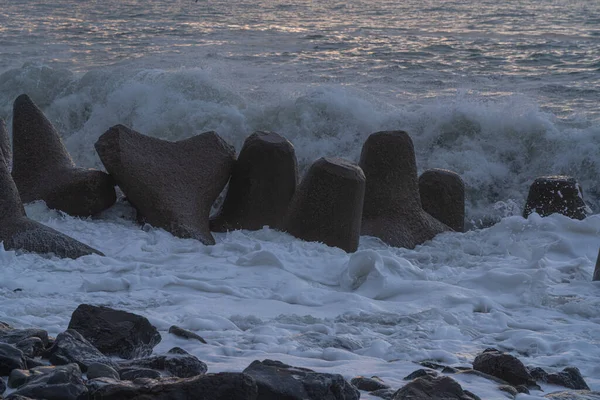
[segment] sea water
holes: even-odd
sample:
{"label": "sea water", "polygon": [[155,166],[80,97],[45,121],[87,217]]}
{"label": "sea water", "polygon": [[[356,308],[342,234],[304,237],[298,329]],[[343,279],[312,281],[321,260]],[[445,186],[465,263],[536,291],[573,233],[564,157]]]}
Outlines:
{"label": "sea water", "polygon": [[[11,123],[12,103],[19,94],[28,93],[57,127],[78,165],[103,168],[92,144],[111,126],[120,122],[144,134],[175,141],[213,129],[239,150],[246,136],[256,130],[271,130],[286,136],[295,146],[302,171],[321,155],[337,155],[356,161],[366,136],[378,130],[402,129],[412,134],[419,171],[435,167],[456,170],[466,182],[468,233],[446,233],[413,250],[389,248],[374,238],[363,237],[356,255],[315,243],[306,243],[270,229],[217,234],[215,247],[175,238],[161,229],[140,228],[128,217],[132,210],[120,204],[97,219],[76,219],[47,209],[43,203],[27,205],[27,215],[103,251],[108,256],[63,260],[0,250],[0,320],[19,326],[38,326],[56,334],[66,329],[72,311],[81,303],[102,304],[146,315],[164,334],[158,352],[178,344],[209,364],[209,371],[240,371],[253,360],[270,358],[323,371],[352,375],[377,375],[398,388],[404,376],[418,367],[413,361],[432,360],[454,365],[468,365],[485,347],[497,347],[520,357],[527,364],[555,370],[571,365],[579,367],[592,388],[600,389],[600,286],[590,281],[600,241],[600,7],[595,1],[374,0],[370,1],[295,1],[129,0],[83,1],[0,0],[0,117]],[[569,174],[583,186],[584,199],[596,215],[577,222],[561,216],[520,218],[528,187],[538,175]],[[493,385],[477,377],[462,377],[461,383],[484,399],[505,398]],[[188,343],[165,332],[174,323],[204,336],[209,345]]]}

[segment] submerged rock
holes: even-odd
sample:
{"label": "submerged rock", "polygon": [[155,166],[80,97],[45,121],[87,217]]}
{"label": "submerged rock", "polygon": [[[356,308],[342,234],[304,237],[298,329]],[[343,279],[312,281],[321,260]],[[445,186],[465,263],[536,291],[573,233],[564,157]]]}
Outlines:
{"label": "submerged rock", "polygon": [[534,379],[556,385],[562,386],[570,389],[581,390],[590,390],[590,389],[577,367],[565,367],[562,371],[555,373],[549,373],[539,367],[534,368],[527,368]]}
{"label": "submerged rock", "polygon": [[15,100],[13,108],[13,164],[12,175],[23,202],[29,202],[37,200],[44,200],[49,208],[57,209],[74,216],[90,216],[106,210],[116,202],[114,183],[110,176],[101,171],[83,168],[77,168],[67,151],[58,132],[42,112],[27,95],[21,95]]}
{"label": "submerged rock", "polygon": [[309,369],[294,367],[277,361],[265,360],[261,361],[255,361],[243,371],[254,378],[258,386],[258,400],[274,400],[278,399],[295,400],[359,400],[360,392],[340,375],[315,372]]}
{"label": "submerged rock", "polygon": [[258,132],[254,133],[247,138],[234,166],[226,196],[220,211],[210,224],[212,231],[223,232],[236,229],[257,230],[266,225],[277,229],[281,227],[291,199],[295,191],[297,183],[297,162],[293,145],[286,139],[275,132]]}
{"label": "submerged rock", "polygon": [[62,258],[76,258],[86,255],[94,254],[103,255],[100,252],[70,237],[26,217],[24,208],[16,186],[8,170],[4,159],[0,159],[0,205],[0,242],[3,242],[4,248],[8,250],[22,250],[42,254],[52,254]]}
{"label": "submerged rock", "polygon": [[309,241],[321,242],[329,246],[340,248],[347,252],[355,252],[359,242],[362,210],[365,191],[365,176],[361,168],[354,164],[338,158],[321,158],[312,164],[293,196],[284,225],[285,231],[302,240]]}
{"label": "submerged rock", "polygon": [[419,178],[419,191],[423,209],[429,214],[452,229],[457,232],[464,232],[465,216],[465,186],[461,177],[456,173],[452,171],[441,169],[429,169],[422,174]]}
{"label": "submerged rock", "polygon": [[95,147],[108,172],[112,175],[130,203],[137,209],[139,220],[168,231],[174,235],[183,238],[194,238],[208,245],[216,243],[209,229],[209,214],[213,203],[228,181],[235,159],[235,150],[214,132],[208,132],[177,142],[171,142],[143,135],[122,125],[116,125],[103,134],[96,143]]}
{"label": "submerged rock", "polygon": [[81,303],[73,313],[68,328],[78,332],[103,354],[128,359],[147,356],[151,354],[154,348],[161,340],[161,336],[145,317],[124,311],[102,306],[95,306]]}
{"label": "submerged rock", "polygon": [[191,378],[164,378],[156,380],[150,379],[139,379],[135,381],[117,381],[105,378],[96,379],[88,382],[88,387],[90,391],[90,400],[139,400],[143,399],[162,400],[184,399],[205,400],[257,400],[257,384],[250,376],[240,373],[219,373],[213,374],[196,376]]}
{"label": "submerged rock", "polygon": [[567,176],[546,176],[537,178],[531,186],[523,213],[523,217],[527,218],[531,213],[535,212],[544,217],[556,213],[558,213],[574,219],[584,219],[587,215],[588,208],[583,200],[582,190],[580,186],[574,178]]}
{"label": "submerged rock", "polygon": [[181,337],[187,339],[194,339],[199,341],[204,344],[208,343],[200,336],[192,332],[179,327],[175,325],[174,325],[170,327],[168,332],[176,336]]}
{"label": "submerged rock", "polygon": [[402,131],[384,131],[371,134],[364,144],[362,150],[359,164],[366,176],[366,186],[361,234],[377,237],[391,246],[411,249],[431,239],[436,235],[451,229],[424,211],[422,207],[418,183],[416,162],[413,143],[409,135]]}
{"label": "submerged rock", "polygon": [[350,383],[356,387],[357,389],[366,391],[371,392],[383,389],[388,389],[391,387],[384,383],[380,378],[376,377],[369,378],[361,376],[359,376],[351,379]]}
{"label": "submerged rock", "polygon": [[556,392],[545,395],[544,397],[549,399],[556,400],[600,400],[600,392],[594,391],[580,390],[582,391],[570,391]]}

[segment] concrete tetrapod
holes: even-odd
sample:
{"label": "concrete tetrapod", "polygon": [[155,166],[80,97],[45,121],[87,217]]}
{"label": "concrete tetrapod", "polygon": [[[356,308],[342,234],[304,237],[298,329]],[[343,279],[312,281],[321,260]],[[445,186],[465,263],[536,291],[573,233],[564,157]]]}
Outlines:
{"label": "concrete tetrapod", "polygon": [[26,217],[25,211],[16,186],[7,168],[4,157],[0,161],[0,239],[3,243],[5,249],[23,250],[43,254],[52,253],[61,258],[77,258],[85,255],[94,254],[104,255],[98,251],[70,237]]}
{"label": "concrete tetrapod", "polygon": [[12,154],[9,136],[6,128],[5,121],[0,117],[0,156],[2,156],[10,172],[10,168],[12,161]]}
{"label": "concrete tetrapod", "polygon": [[544,217],[555,213],[559,213],[573,219],[577,219],[581,220],[586,218],[588,208],[583,200],[582,190],[580,186],[574,178],[567,176],[544,176],[536,179],[531,186],[523,213],[523,217],[527,218],[531,213],[535,212]]}
{"label": "concrete tetrapod", "polygon": [[465,189],[464,182],[458,174],[452,171],[437,168],[425,171],[419,178],[419,192],[422,204],[422,208],[429,214],[454,230],[458,232],[464,232],[465,206]]}
{"label": "concrete tetrapod", "polygon": [[210,226],[212,231],[222,232],[239,229],[257,230],[266,225],[272,228],[280,228],[297,185],[297,162],[293,145],[286,139],[275,132],[258,132],[254,133],[247,138],[234,166],[227,193],[221,209],[216,217],[211,220]]}
{"label": "concrete tetrapod", "polygon": [[397,247],[412,248],[429,240],[439,233],[452,230],[450,228],[427,213],[422,208],[417,178],[417,169],[413,144],[409,135],[403,131],[384,131],[371,134],[363,146],[359,164],[366,175],[366,187],[361,234],[378,237],[389,245]]}
{"label": "concrete tetrapod", "polygon": [[284,225],[285,231],[302,240],[322,242],[329,246],[339,247],[347,252],[355,252],[359,243],[361,220],[365,190],[365,176],[360,167],[345,160],[337,158],[321,158],[312,164],[293,196]]}
{"label": "concrete tetrapod", "polygon": [[37,200],[44,200],[49,208],[57,209],[74,216],[88,216],[96,214],[112,206],[116,200],[114,183],[110,176],[101,171],[76,167],[66,149],[58,132],[42,112],[27,95],[21,95],[15,101],[13,107],[13,165],[12,174],[22,200],[26,203]]}
{"label": "concrete tetrapod", "polygon": [[235,159],[235,150],[214,132],[208,132],[177,142],[171,142],[143,135],[122,125],[116,125],[103,134],[94,145],[107,171],[111,174],[130,202],[138,210],[138,219],[156,227],[162,228],[181,238],[194,238],[207,245],[216,243],[209,229],[209,213],[213,203],[228,181]]}

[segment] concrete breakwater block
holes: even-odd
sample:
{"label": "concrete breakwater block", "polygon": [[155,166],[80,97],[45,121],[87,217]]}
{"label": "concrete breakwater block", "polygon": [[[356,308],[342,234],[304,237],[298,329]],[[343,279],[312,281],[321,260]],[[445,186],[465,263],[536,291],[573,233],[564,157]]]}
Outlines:
{"label": "concrete breakwater block", "polygon": [[272,228],[280,228],[297,185],[297,162],[293,145],[285,138],[273,132],[255,132],[247,138],[234,166],[227,193],[221,209],[216,217],[211,220],[210,226],[212,231],[222,232],[239,229],[257,230],[266,225]]}
{"label": "concrete breakwater block", "polygon": [[52,253],[61,258],[77,258],[81,256],[92,254],[103,255],[98,251],[68,236],[37,222],[27,218],[16,186],[9,172],[3,157],[0,161],[0,214],[0,240],[4,245],[5,250],[23,250],[43,254]]}
{"label": "concrete breakwater block", "polygon": [[117,201],[113,181],[109,175],[101,171],[76,167],[66,149],[58,132],[42,112],[27,95],[21,95],[15,101],[13,107],[13,165],[12,174],[22,199],[25,203],[37,200],[44,200],[49,208],[57,209],[74,216],[88,216],[96,214],[112,206]]}
{"label": "concrete breakwater block", "polygon": [[12,154],[10,141],[8,133],[5,122],[1,117],[0,119],[0,156],[2,156],[6,165],[7,165],[9,171],[10,171],[10,167],[12,163]]}
{"label": "concrete breakwater block", "polygon": [[418,183],[416,162],[413,143],[409,135],[403,131],[384,131],[371,134],[363,146],[359,164],[366,176],[366,188],[362,224],[362,234],[377,237],[392,246],[399,247],[412,248],[429,240],[439,233],[452,230],[450,228],[427,213],[422,209]]}
{"label": "concrete breakwater block", "polygon": [[156,227],[162,228],[181,238],[194,238],[208,245],[216,243],[209,229],[209,213],[213,203],[228,181],[235,159],[235,150],[214,132],[208,132],[177,142],[171,142],[147,136],[121,125],[116,125],[103,134],[94,145],[107,171],[111,174],[130,202],[138,210],[138,219]]}
{"label": "concrete breakwater block", "polygon": [[293,196],[284,225],[284,230],[296,237],[306,241],[315,241],[324,243],[330,246],[338,247],[348,252],[355,252],[359,242],[361,221],[365,188],[365,176],[360,167],[345,160],[337,158],[321,158],[312,164]]}
{"label": "concrete breakwater block", "polygon": [[531,186],[523,213],[523,217],[527,218],[531,213],[535,212],[544,217],[556,213],[561,214],[573,219],[584,219],[587,215],[587,207],[583,199],[581,187],[573,177],[565,176],[544,176],[536,179]]}
{"label": "concrete breakwater block", "polygon": [[461,177],[456,173],[452,171],[441,169],[429,169],[419,176],[419,192],[423,208],[427,213],[448,226],[457,232],[464,232],[465,208],[465,186]]}

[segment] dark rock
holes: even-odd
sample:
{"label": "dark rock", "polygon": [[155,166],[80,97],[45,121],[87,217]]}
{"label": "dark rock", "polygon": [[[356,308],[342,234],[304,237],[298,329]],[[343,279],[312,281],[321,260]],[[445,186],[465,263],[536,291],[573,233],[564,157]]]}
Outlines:
{"label": "dark rock", "polygon": [[437,370],[437,369],[441,370],[447,367],[444,365],[429,361],[420,361],[422,362],[418,362],[418,364],[424,367]]}
{"label": "dark rock", "polygon": [[[527,386],[525,385],[519,385],[515,386],[516,389],[519,393],[530,394],[530,392]],[[538,385],[532,385],[535,386],[535,390],[541,390],[541,387],[537,386]]]}
{"label": "dark rock", "polygon": [[88,390],[84,384],[79,367],[75,363],[63,366],[55,367],[45,373],[34,376],[28,380],[26,384],[20,387],[14,393],[18,395],[39,399],[52,400],[80,400],[85,398]]}
{"label": "dark rock", "polygon": [[356,340],[344,337],[325,334],[318,332],[306,332],[301,334],[296,335],[294,339],[305,346],[313,348],[335,348],[353,351],[361,348],[361,343]]}
{"label": "dark rock", "polygon": [[481,377],[492,381],[497,383],[501,385],[508,385],[510,384],[506,381],[495,376],[475,370],[470,368],[471,369],[466,369],[460,370],[459,369],[458,374],[463,374],[476,375]]}
{"label": "dark rock", "polygon": [[58,335],[52,347],[47,351],[46,355],[51,363],[55,365],[63,365],[71,363],[77,363],[83,372],[87,371],[88,366],[93,363],[101,363],[113,367],[114,363],[97,349],[78,332],[74,330],[70,329]]}
{"label": "dark rock", "polygon": [[465,187],[462,178],[456,173],[452,171],[441,169],[431,169],[424,172],[419,178],[419,191],[423,209],[429,214],[454,230],[458,232],[464,232],[465,212]]}
{"label": "dark rock", "polygon": [[108,307],[80,304],[73,313],[68,328],[78,332],[102,353],[109,356],[116,356],[126,359],[148,356],[152,353],[153,349],[161,340],[161,336],[145,317],[124,311],[112,309]]}
{"label": "dark rock", "polygon": [[13,110],[13,165],[12,174],[23,202],[29,202],[37,200],[44,200],[49,208],[57,209],[74,216],[90,216],[109,208],[115,203],[116,197],[113,180],[105,173],[97,170],[77,168],[67,151],[58,132],[40,110],[27,95],[21,95],[15,100]]}
{"label": "dark rock", "polygon": [[186,399],[203,400],[257,400],[257,384],[249,375],[238,373],[219,373],[197,376],[190,378],[164,378],[159,380],[145,379],[140,379],[136,381],[116,381],[105,378],[96,379],[88,382],[88,386],[90,390],[90,400],[182,400]]}
{"label": "dark rock", "polygon": [[431,239],[436,235],[451,229],[424,211],[422,207],[418,184],[416,163],[414,149],[412,141],[408,134],[402,131],[385,131],[371,134],[363,146],[359,164],[365,173],[366,179],[366,187],[361,234],[377,237],[389,245],[397,247],[413,248]]}
{"label": "dark rock", "polygon": [[396,391],[397,390],[391,389],[382,389],[374,391],[373,391],[369,393],[371,395],[382,398],[385,400],[392,400]]}
{"label": "dark rock", "polygon": [[360,398],[360,392],[352,385],[345,381],[341,375],[334,374],[318,373],[308,369],[289,366],[278,361],[266,360],[262,361],[255,361],[245,369],[244,373],[253,377],[258,385],[258,400],[351,400]]}
{"label": "dark rock", "polygon": [[123,380],[127,380],[132,381],[139,378],[157,379],[161,377],[161,375],[159,371],[153,369],[143,368],[124,368],[119,371],[120,379]]}
{"label": "dark rock", "polygon": [[10,141],[7,129],[6,128],[5,121],[0,117],[0,157],[2,157],[6,165],[8,171],[11,169],[12,159],[12,154]]}
{"label": "dark rock", "polygon": [[17,369],[26,369],[26,361],[24,357],[23,352],[12,345],[5,343],[0,343],[0,376],[5,376],[9,375],[12,370]]}
{"label": "dark rock", "polygon": [[151,356],[146,358],[136,359],[128,361],[119,361],[118,364],[121,369],[126,368],[145,368],[168,372],[172,376],[184,378],[205,374],[207,370],[207,365],[181,348],[175,347],[167,352],[165,355]]}
{"label": "dark rock", "polygon": [[87,379],[104,378],[109,378],[119,380],[120,378],[119,371],[118,373],[115,369],[108,365],[100,363],[92,363],[88,365],[87,374]]}
{"label": "dark rock", "polygon": [[36,357],[41,356],[45,348],[44,342],[40,338],[36,337],[32,337],[19,341],[15,346],[22,351],[25,356],[33,358]]}
{"label": "dark rock", "polygon": [[536,179],[531,186],[522,217],[527,218],[531,213],[536,212],[543,217],[556,213],[559,213],[574,219],[584,219],[587,215],[587,207],[583,200],[582,190],[580,186],[574,178],[566,176],[544,176]]}
{"label": "dark rock", "polygon": [[450,377],[444,376],[435,377],[427,375],[413,380],[397,391],[394,395],[393,400],[410,400],[414,399],[425,400],[475,400],[479,398],[462,389],[460,384]]}
{"label": "dark rock", "polygon": [[200,336],[192,332],[179,327],[175,325],[174,325],[170,327],[168,332],[176,336],[178,336],[187,339],[194,339],[199,341],[202,343],[207,344],[207,342]]}
{"label": "dark rock", "polygon": [[528,369],[531,375],[536,380],[577,390],[590,390],[590,389],[581,374],[578,368],[574,367],[567,367],[563,369],[563,371],[556,373],[549,373],[538,367]]}
{"label": "dark rock", "polygon": [[447,374],[454,374],[459,372],[460,370],[456,368],[448,366],[445,366],[442,370],[441,372]]}
{"label": "dark rock", "polygon": [[48,364],[44,362],[40,359],[37,359],[25,356],[27,368],[30,369],[41,366],[44,366]]}
{"label": "dark rock", "polygon": [[359,376],[351,379],[350,383],[356,387],[357,389],[366,391],[370,392],[379,390],[384,389],[388,389],[391,387],[384,383],[380,378],[376,377],[369,378],[361,376]]}
{"label": "dark rock", "polygon": [[558,400],[600,400],[600,392],[596,391],[588,391],[582,390],[580,391],[572,391],[556,392],[545,395],[544,397],[549,399]]}
{"label": "dark rock", "polygon": [[434,377],[438,376],[438,372],[434,370],[430,369],[420,369],[415,371],[403,378],[405,380],[412,380],[420,377],[427,376]]}
{"label": "dark rock", "polygon": [[510,385],[502,385],[497,388],[501,391],[503,391],[510,394],[510,395],[515,396],[519,393],[517,389],[514,387]]}
{"label": "dark rock", "polygon": [[474,369],[501,379],[512,385],[528,385],[535,382],[533,378],[527,369],[520,360],[510,354],[506,354],[496,350],[486,350],[475,358],[473,365]]}
{"label": "dark rock", "polygon": [[6,166],[5,160],[0,160],[0,203],[0,240],[3,244],[5,249],[22,250],[43,254],[51,253],[62,258],[77,258],[85,255],[96,254],[103,255],[100,252],[55,230],[27,218],[16,186]]}
{"label": "dark rock", "polygon": [[0,399],[2,398],[1,395],[5,392],[7,388],[6,384],[3,379],[0,378]]}
{"label": "dark rock", "polygon": [[196,239],[205,244],[215,244],[214,239],[209,230],[209,214],[213,203],[228,181],[235,158],[235,151],[214,132],[208,132],[177,142],[170,142],[146,136],[120,125],[111,128],[101,136],[94,146],[108,172],[112,175],[130,202],[137,210],[139,219],[156,227],[162,228],[179,237]]}
{"label": "dark rock", "polygon": [[352,252],[356,251],[359,241],[363,201],[365,193],[365,175],[359,167],[347,161],[337,158],[321,158],[312,164],[292,198],[284,226],[285,231],[302,240],[322,242],[329,246],[339,247],[347,252]]}
{"label": "dark rock", "polygon": [[16,394],[12,393],[14,394],[12,394],[5,398],[5,400],[40,400],[38,399],[33,399],[29,397],[23,396]]}
{"label": "dark rock", "polygon": [[211,231],[223,232],[238,229],[257,230],[266,225],[272,228],[281,228],[286,213],[297,184],[297,162],[293,145],[283,137],[276,133],[258,131],[247,138],[234,166],[227,193],[221,209],[217,216],[210,222]]}
{"label": "dark rock", "polygon": [[48,335],[47,331],[40,329],[35,328],[21,329],[15,329],[9,326],[4,327],[0,326],[0,342],[12,344],[16,344],[31,338],[39,338],[42,342],[45,347],[48,342]]}
{"label": "dark rock", "polygon": [[46,374],[54,370],[56,368],[53,366],[44,366],[42,367],[38,367],[27,370],[28,369],[16,369],[11,372],[8,378],[8,386],[11,388],[17,388],[22,386],[32,379],[37,376]]}
{"label": "dark rock", "polygon": [[596,262],[595,269],[592,280],[595,281],[600,281],[600,249],[598,255]]}

